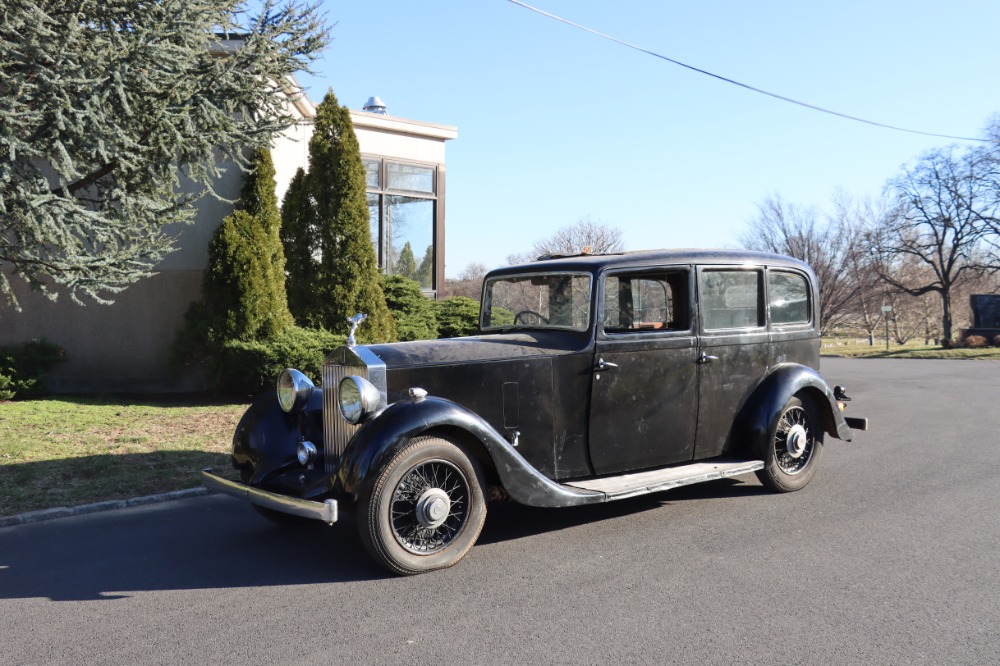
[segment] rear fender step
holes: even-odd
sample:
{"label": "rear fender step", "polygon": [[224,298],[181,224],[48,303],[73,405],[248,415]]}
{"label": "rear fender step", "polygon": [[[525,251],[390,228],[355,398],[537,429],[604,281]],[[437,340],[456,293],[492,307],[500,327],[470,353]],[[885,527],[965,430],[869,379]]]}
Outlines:
{"label": "rear fender step", "polygon": [[604,493],[607,501],[622,499],[688,485],[742,475],[763,469],[765,465],[762,460],[742,460],[727,458],[716,459],[649,471],[625,474],[617,476],[568,482],[564,484],[573,488],[594,491]]}

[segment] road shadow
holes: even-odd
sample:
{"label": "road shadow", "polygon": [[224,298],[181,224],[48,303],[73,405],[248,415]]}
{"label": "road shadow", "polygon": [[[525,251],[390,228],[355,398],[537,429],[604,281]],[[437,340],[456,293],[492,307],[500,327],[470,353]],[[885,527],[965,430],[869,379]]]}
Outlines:
{"label": "road shadow", "polygon": [[47,598],[54,600],[111,600],[130,596],[140,591],[228,588],[249,588],[369,580],[388,576],[366,554],[350,518],[333,526],[314,524],[278,526],[258,515],[250,506],[225,496],[210,496],[5,528],[0,528],[0,599]]}
{"label": "road shadow", "polygon": [[555,509],[529,507],[512,502],[498,502],[490,505],[488,517],[478,543],[497,543],[544,533],[617,519],[630,515],[662,508],[674,504],[695,500],[742,498],[771,493],[754,480],[747,482],[732,478],[728,478],[601,504]]}
{"label": "road shadow", "polygon": [[[266,588],[276,586],[346,583],[392,577],[374,562],[364,549],[350,513],[334,526],[312,523],[279,526],[258,515],[250,506],[223,495],[210,496],[0,529],[0,599],[47,598],[56,601],[102,600],[111,601],[146,591],[233,588]],[[744,498],[767,492],[760,486],[727,479],[610,503],[562,509],[541,509],[505,502],[492,504],[480,542],[487,545],[604,521],[693,500]]]}

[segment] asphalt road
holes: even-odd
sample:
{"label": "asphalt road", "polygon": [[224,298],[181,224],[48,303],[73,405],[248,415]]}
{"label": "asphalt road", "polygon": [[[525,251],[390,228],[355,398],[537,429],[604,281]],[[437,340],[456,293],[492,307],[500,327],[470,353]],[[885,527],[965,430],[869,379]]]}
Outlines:
{"label": "asphalt road", "polygon": [[805,491],[782,495],[764,492],[754,476],[693,487],[591,508],[543,510],[510,505],[492,507],[480,542],[457,568],[409,578],[389,577],[366,558],[352,524],[279,530],[233,498],[214,496],[0,529],[0,664],[278,663],[282,664],[441,663],[970,664],[1000,663],[1000,404],[1000,362],[823,359],[823,373],[832,382],[846,384],[855,398],[849,413],[870,417],[873,427],[852,445],[828,438],[821,469]]}

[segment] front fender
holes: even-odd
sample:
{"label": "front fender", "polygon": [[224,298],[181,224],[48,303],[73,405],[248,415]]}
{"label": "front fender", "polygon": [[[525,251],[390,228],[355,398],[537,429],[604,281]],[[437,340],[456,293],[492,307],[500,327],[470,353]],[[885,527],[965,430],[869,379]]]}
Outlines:
{"label": "front fender", "polygon": [[252,485],[259,485],[296,462],[296,449],[299,441],[304,437],[318,443],[322,441],[322,390],[316,387],[302,413],[291,414],[284,412],[279,405],[275,391],[266,391],[257,397],[241,418],[234,433],[232,458],[234,468],[252,470],[248,481]]}
{"label": "front fender", "polygon": [[742,444],[749,446],[766,438],[769,434],[784,405],[794,396],[801,393],[809,396],[820,411],[825,431],[830,435],[845,441],[852,441],[853,434],[838,406],[832,390],[820,374],[810,367],[796,364],[783,364],[778,366],[759,384],[738,418],[736,432],[743,439]]}
{"label": "front fender", "polygon": [[568,488],[550,480],[533,467],[498,433],[478,415],[453,402],[442,398],[428,397],[421,399],[408,399],[395,402],[359,429],[347,448],[331,487],[323,491],[342,493],[357,502],[368,479],[376,478],[384,471],[396,451],[413,438],[433,429],[445,427],[462,430],[481,445],[489,456],[506,491],[514,500],[530,506],[551,507],[586,504],[604,501],[604,494]]}

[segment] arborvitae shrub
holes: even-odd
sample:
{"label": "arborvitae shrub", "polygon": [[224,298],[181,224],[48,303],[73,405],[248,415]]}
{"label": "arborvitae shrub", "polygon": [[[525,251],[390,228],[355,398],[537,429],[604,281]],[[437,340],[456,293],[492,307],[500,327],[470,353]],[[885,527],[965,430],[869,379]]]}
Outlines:
{"label": "arborvitae shrub", "polygon": [[403,341],[433,339],[438,336],[438,327],[433,302],[423,294],[418,283],[400,275],[393,275],[383,277],[383,288],[387,304],[395,322],[398,338]]}
{"label": "arborvitae shrub", "polygon": [[209,268],[204,281],[205,314],[209,317],[210,336],[217,341],[239,340],[247,341],[270,338],[292,322],[286,307],[282,313],[275,302],[274,284],[271,280],[269,264],[268,237],[257,218],[244,210],[238,210],[223,220],[209,246]]}
{"label": "arborvitae shrub", "polygon": [[210,372],[217,372],[221,349],[230,341],[247,342],[272,338],[292,325],[293,320],[288,309],[285,288],[285,259],[280,237],[280,219],[275,192],[274,167],[268,150],[256,152],[245,180],[238,208],[220,223],[209,245],[209,264],[203,279],[201,300],[191,305],[171,351],[171,363],[175,370],[192,363],[210,362]]}
{"label": "arborvitae shrub", "polygon": [[319,264],[314,252],[319,250],[315,210],[309,190],[309,184],[304,170],[299,168],[290,183],[281,205],[281,227],[280,234],[286,261],[286,286],[288,306],[297,324],[301,326],[310,326],[319,315],[316,305],[316,292],[315,278],[319,269]]}
{"label": "arborvitae shrub", "polygon": [[438,337],[443,338],[459,337],[473,335],[478,332],[479,316],[479,301],[466,297],[456,296],[433,302],[438,325]]}
{"label": "arborvitae shrub", "polygon": [[204,314],[209,317],[210,334],[216,341],[264,339],[275,335],[293,323],[287,304],[285,289],[285,259],[280,237],[281,222],[275,191],[275,172],[269,151],[261,150],[254,154],[252,169],[246,176],[238,209],[221,223],[209,245],[209,267],[203,283]]}
{"label": "arborvitae shrub", "polygon": [[393,269],[394,274],[413,280],[418,281],[416,260],[412,248],[411,244],[408,240],[404,245],[401,251]]}
{"label": "arborvitae shrub", "polygon": [[428,246],[424,256],[417,268],[417,275],[415,279],[419,282],[422,288],[431,289],[433,282],[434,260],[434,251],[433,246]]}
{"label": "arborvitae shrub", "polygon": [[314,209],[319,245],[311,254],[319,256],[319,265],[311,284],[316,299],[308,316],[318,325],[329,330],[341,330],[347,327],[346,320],[358,312],[367,313],[368,319],[357,331],[358,340],[369,342],[383,342],[396,340],[395,325],[387,307],[380,283],[377,259],[370,235],[365,172],[349,110],[339,104],[331,90],[317,107],[313,134],[309,146],[308,192]]}

